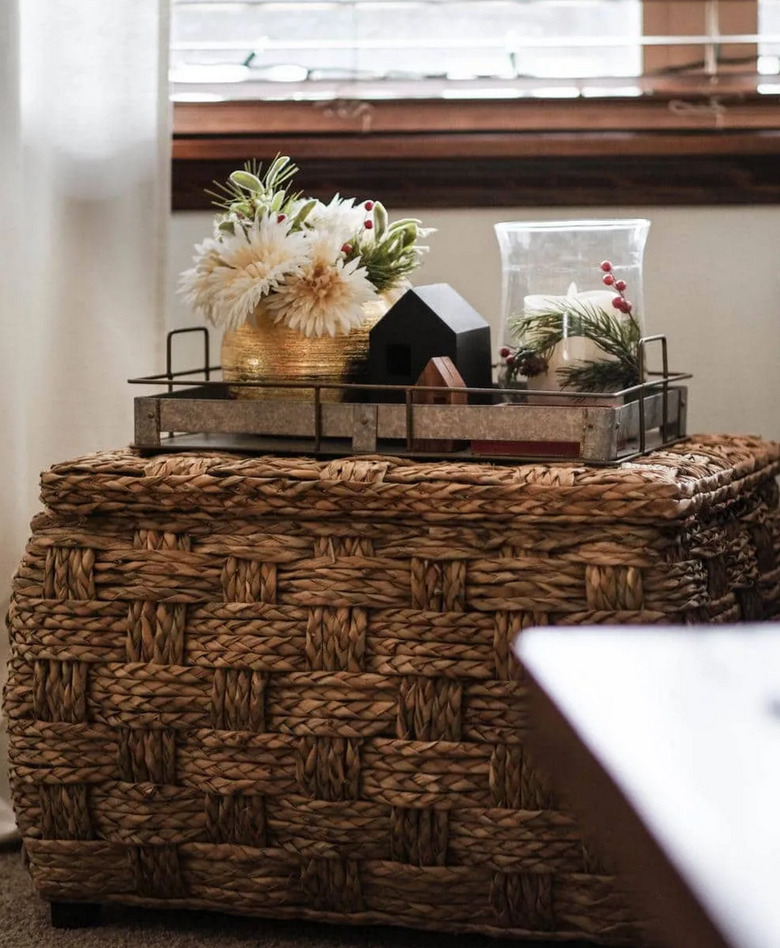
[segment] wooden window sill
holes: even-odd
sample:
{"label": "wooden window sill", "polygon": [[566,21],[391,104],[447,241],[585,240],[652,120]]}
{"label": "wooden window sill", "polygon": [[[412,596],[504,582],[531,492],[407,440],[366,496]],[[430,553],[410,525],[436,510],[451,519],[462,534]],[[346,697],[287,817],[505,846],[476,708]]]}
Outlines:
{"label": "wooden window sill", "polygon": [[302,169],[295,184],[308,194],[328,198],[334,193],[360,197],[378,195],[393,208],[447,208],[533,206],[780,204],[780,99],[776,97],[726,89],[714,96],[660,94],[639,99],[590,100],[396,101],[327,103],[285,102],[176,103],[174,108],[173,167],[173,210],[212,209],[211,199],[205,191],[249,158],[268,161],[278,153],[289,154]]}

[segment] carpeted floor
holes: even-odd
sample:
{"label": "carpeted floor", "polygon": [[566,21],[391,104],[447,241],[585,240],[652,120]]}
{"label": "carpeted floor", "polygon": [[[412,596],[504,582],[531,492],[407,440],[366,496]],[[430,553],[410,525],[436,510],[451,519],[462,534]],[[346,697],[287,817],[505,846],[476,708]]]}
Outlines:
{"label": "carpeted floor", "polygon": [[[458,936],[390,928],[356,928],[284,921],[265,921],[210,913],[143,910],[118,906],[104,906],[100,926],[69,931],[53,929],[49,921],[48,905],[34,892],[18,849],[0,850],[0,948],[146,948],[553,948],[552,944],[498,940],[477,936]],[[580,943],[568,942],[566,948],[587,948]]]}

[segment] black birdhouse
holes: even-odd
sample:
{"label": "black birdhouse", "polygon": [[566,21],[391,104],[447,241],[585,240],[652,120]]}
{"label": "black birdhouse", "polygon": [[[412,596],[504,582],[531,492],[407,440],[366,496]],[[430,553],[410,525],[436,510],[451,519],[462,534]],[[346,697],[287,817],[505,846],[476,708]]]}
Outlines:
{"label": "black birdhouse", "polygon": [[[486,320],[448,284],[431,284],[410,289],[396,302],[370,331],[368,363],[368,381],[373,384],[388,385],[414,385],[430,360],[436,357],[449,357],[468,388],[490,388],[492,379],[490,329]],[[392,400],[387,393],[382,393],[380,400]],[[490,400],[486,397],[477,400]]]}

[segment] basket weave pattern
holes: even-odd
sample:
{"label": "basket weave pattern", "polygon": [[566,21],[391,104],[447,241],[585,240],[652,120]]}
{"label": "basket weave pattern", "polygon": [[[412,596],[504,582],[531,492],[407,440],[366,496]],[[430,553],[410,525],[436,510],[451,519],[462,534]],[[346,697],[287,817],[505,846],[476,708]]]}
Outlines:
{"label": "basket weave pattern", "polygon": [[637,937],[630,915],[606,871],[585,847],[577,824],[556,802],[525,752],[526,686],[509,650],[514,635],[531,624],[697,622],[768,618],[780,611],[780,519],[776,478],[780,446],[755,439],[709,437],[689,441],[615,469],[554,465],[424,464],[377,457],[331,461],[198,453],[141,457],[130,451],[104,453],[57,465],[41,478],[44,504],[16,576],[9,620],[12,654],[6,694],[14,803],[37,887],[45,898],[213,908],[252,915],[387,924],[518,937],[581,938],[622,945]]}

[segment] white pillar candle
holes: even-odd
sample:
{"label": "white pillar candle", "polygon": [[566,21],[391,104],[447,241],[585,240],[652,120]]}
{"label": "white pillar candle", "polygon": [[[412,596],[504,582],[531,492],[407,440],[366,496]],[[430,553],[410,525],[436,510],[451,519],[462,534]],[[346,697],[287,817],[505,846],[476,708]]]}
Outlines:
{"label": "white pillar candle", "polygon": [[564,334],[567,335],[567,317],[565,311],[565,307],[593,307],[601,309],[610,316],[614,316],[618,313],[611,303],[617,293],[611,290],[595,290],[578,292],[576,284],[572,283],[564,296],[558,296],[539,294],[528,295],[524,297],[524,316],[529,317],[551,312],[564,311]]}

